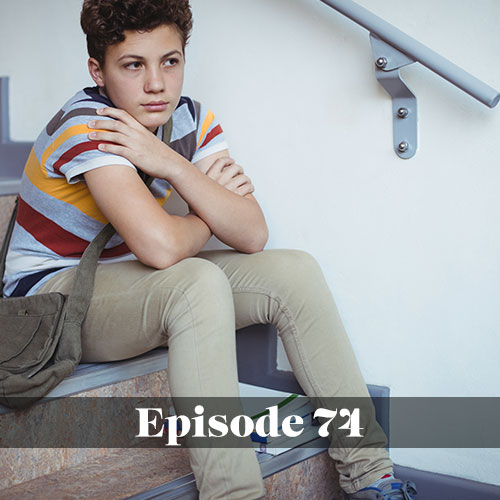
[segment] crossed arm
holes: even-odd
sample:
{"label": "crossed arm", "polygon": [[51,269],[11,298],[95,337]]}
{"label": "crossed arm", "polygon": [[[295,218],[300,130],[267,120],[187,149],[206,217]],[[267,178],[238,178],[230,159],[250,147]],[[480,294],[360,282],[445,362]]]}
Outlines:
{"label": "crossed arm", "polygon": [[116,120],[98,120],[88,125],[98,131],[89,134],[90,139],[105,143],[98,145],[101,151],[123,156],[143,171],[155,177],[168,180],[190,207],[190,213],[182,217],[169,214],[162,209],[134,170],[122,165],[111,165],[95,169],[84,174],[86,183],[98,206],[140,261],[155,268],[166,268],[183,259],[197,254],[204,246],[212,234],[228,245],[241,252],[251,253],[263,250],[268,237],[268,230],[262,211],[252,194],[253,186],[240,167],[230,158],[227,150],[211,155],[194,165],[166,145],[124,111],[106,107],[103,114]]}

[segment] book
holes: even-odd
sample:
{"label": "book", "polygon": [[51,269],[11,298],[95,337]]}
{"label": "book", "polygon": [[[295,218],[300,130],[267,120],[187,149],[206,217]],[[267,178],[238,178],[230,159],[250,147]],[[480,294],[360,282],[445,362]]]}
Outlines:
{"label": "book", "polygon": [[[309,398],[292,393],[240,383],[240,395],[242,399],[242,404],[245,414],[251,417],[256,423],[259,418],[270,414],[269,407],[276,406],[278,436],[269,436],[269,416],[264,421],[263,429],[264,435],[260,434],[255,431],[251,434],[251,438],[255,445],[256,451],[276,455],[317,438],[317,427],[313,418],[313,410],[310,403]],[[285,418],[291,416],[302,417],[302,426],[292,425],[292,429],[296,431],[303,429],[301,435],[295,437],[284,434],[282,425]],[[290,422],[294,421],[293,417]]]}
{"label": "book", "polygon": [[[255,430],[251,435],[251,441],[269,444],[282,437],[286,437],[283,430],[283,420],[288,416],[292,417],[290,420],[291,428],[297,431],[306,426],[312,424],[313,420],[313,411],[310,404],[308,402],[291,413],[284,416],[278,413],[278,431],[280,436],[259,435]],[[264,430],[265,434],[269,434],[269,425],[265,425]],[[299,417],[302,419],[302,423],[299,427],[298,419],[293,417]]]}
{"label": "book", "polygon": [[284,417],[293,414],[294,411],[309,403],[309,399],[305,396],[296,394],[247,384],[239,383],[240,393],[243,409],[246,415],[256,419],[260,416],[269,413],[268,406],[278,406],[278,413]]}
{"label": "book", "polygon": [[[298,394],[241,383],[239,383],[240,396],[244,414],[248,416],[254,421],[254,425],[261,419],[259,428],[260,434],[254,430],[250,436],[257,453],[265,453],[277,455],[314,439],[318,438],[317,427],[313,418],[313,411],[308,397]],[[290,416],[289,422],[293,431],[302,431],[300,436],[287,436],[283,430],[283,420]],[[273,418],[273,428],[278,430],[277,436],[270,436],[270,422]],[[303,421],[300,425],[292,423],[298,419],[292,417],[300,417]],[[177,422],[177,435],[179,435],[181,423]],[[164,423],[165,433],[168,429],[168,421]]]}
{"label": "book", "polygon": [[255,443],[254,449],[259,453],[264,453],[272,455],[279,455],[293,449],[317,439],[319,437],[318,432],[318,426],[312,421],[306,424],[304,421],[303,431],[300,436],[294,437],[288,437],[284,436],[279,438],[276,438],[269,443]]}

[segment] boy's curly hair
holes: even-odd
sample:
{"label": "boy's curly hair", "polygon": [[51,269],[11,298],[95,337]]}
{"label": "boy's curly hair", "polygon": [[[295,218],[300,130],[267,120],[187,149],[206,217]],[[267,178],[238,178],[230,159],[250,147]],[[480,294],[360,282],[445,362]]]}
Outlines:
{"label": "boy's curly hair", "polygon": [[184,49],[189,38],[192,28],[192,14],[188,0],[84,0],[81,13],[81,26],[87,38],[87,45],[89,56],[95,58],[100,64],[104,64],[105,54],[107,47],[121,42],[125,40],[124,30],[141,31],[150,31],[161,25],[175,25],[181,36]]}

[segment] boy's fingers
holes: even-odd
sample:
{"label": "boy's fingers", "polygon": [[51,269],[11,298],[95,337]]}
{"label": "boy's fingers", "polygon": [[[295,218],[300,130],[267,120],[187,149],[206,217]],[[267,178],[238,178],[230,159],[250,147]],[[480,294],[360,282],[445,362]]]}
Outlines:
{"label": "boy's fingers", "polygon": [[212,174],[212,175],[221,173],[224,168],[234,163],[234,160],[228,157],[223,157],[225,158],[220,158],[215,161],[206,172],[207,175]]}
{"label": "boy's fingers", "polygon": [[233,164],[224,166],[223,169],[223,171],[224,173],[229,172],[227,173],[232,172],[233,176],[237,174],[243,173],[243,171],[242,167],[234,163]]}
{"label": "boy's fingers", "polygon": [[116,132],[100,131],[93,131],[88,134],[89,139],[96,141],[104,141],[112,143],[124,145],[126,141],[126,137],[122,134]]}
{"label": "boy's fingers", "polygon": [[254,192],[254,188],[253,184],[249,183],[247,183],[237,188],[236,193],[237,194],[241,195],[239,196],[244,196],[248,194],[250,194]]}
{"label": "boy's fingers", "polygon": [[93,120],[88,123],[88,127],[92,129],[96,129],[113,130],[118,131],[124,129],[124,125],[122,122],[115,120]]}
{"label": "boy's fingers", "polygon": [[231,191],[242,196],[250,193],[254,191],[254,188],[251,182],[250,178],[245,175],[239,175],[235,177],[229,182],[224,186]]}
{"label": "boy's fingers", "polygon": [[234,178],[239,176],[243,173],[243,169],[238,165],[234,164],[223,168],[221,177],[220,178],[220,183],[225,184],[229,182]]}
{"label": "boy's fingers", "polygon": [[231,165],[234,164],[234,160],[232,158],[228,157],[224,157],[222,158],[218,158],[214,163],[212,166],[215,166],[217,170],[218,169],[222,170],[223,168]]}
{"label": "boy's fingers", "polygon": [[99,108],[96,110],[96,114],[102,116],[108,116],[120,120],[127,125],[132,126],[138,123],[130,114],[123,110],[116,108],[108,107],[103,108]]}
{"label": "boy's fingers", "polygon": [[100,151],[125,157],[126,149],[125,147],[121,146],[112,143],[102,142],[104,143],[99,143],[98,148]]}

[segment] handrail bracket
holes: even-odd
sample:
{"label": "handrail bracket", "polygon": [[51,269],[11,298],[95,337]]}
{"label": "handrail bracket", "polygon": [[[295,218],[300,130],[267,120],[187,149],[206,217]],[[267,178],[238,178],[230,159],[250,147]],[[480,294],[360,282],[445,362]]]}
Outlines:
{"label": "handrail bracket", "polygon": [[376,78],[380,84],[392,98],[393,128],[393,134],[394,150],[399,157],[405,159],[411,158],[416,154],[418,146],[418,126],[417,99],[400,75],[400,68],[414,63],[416,61],[382,40],[370,32],[370,40],[375,64]]}

